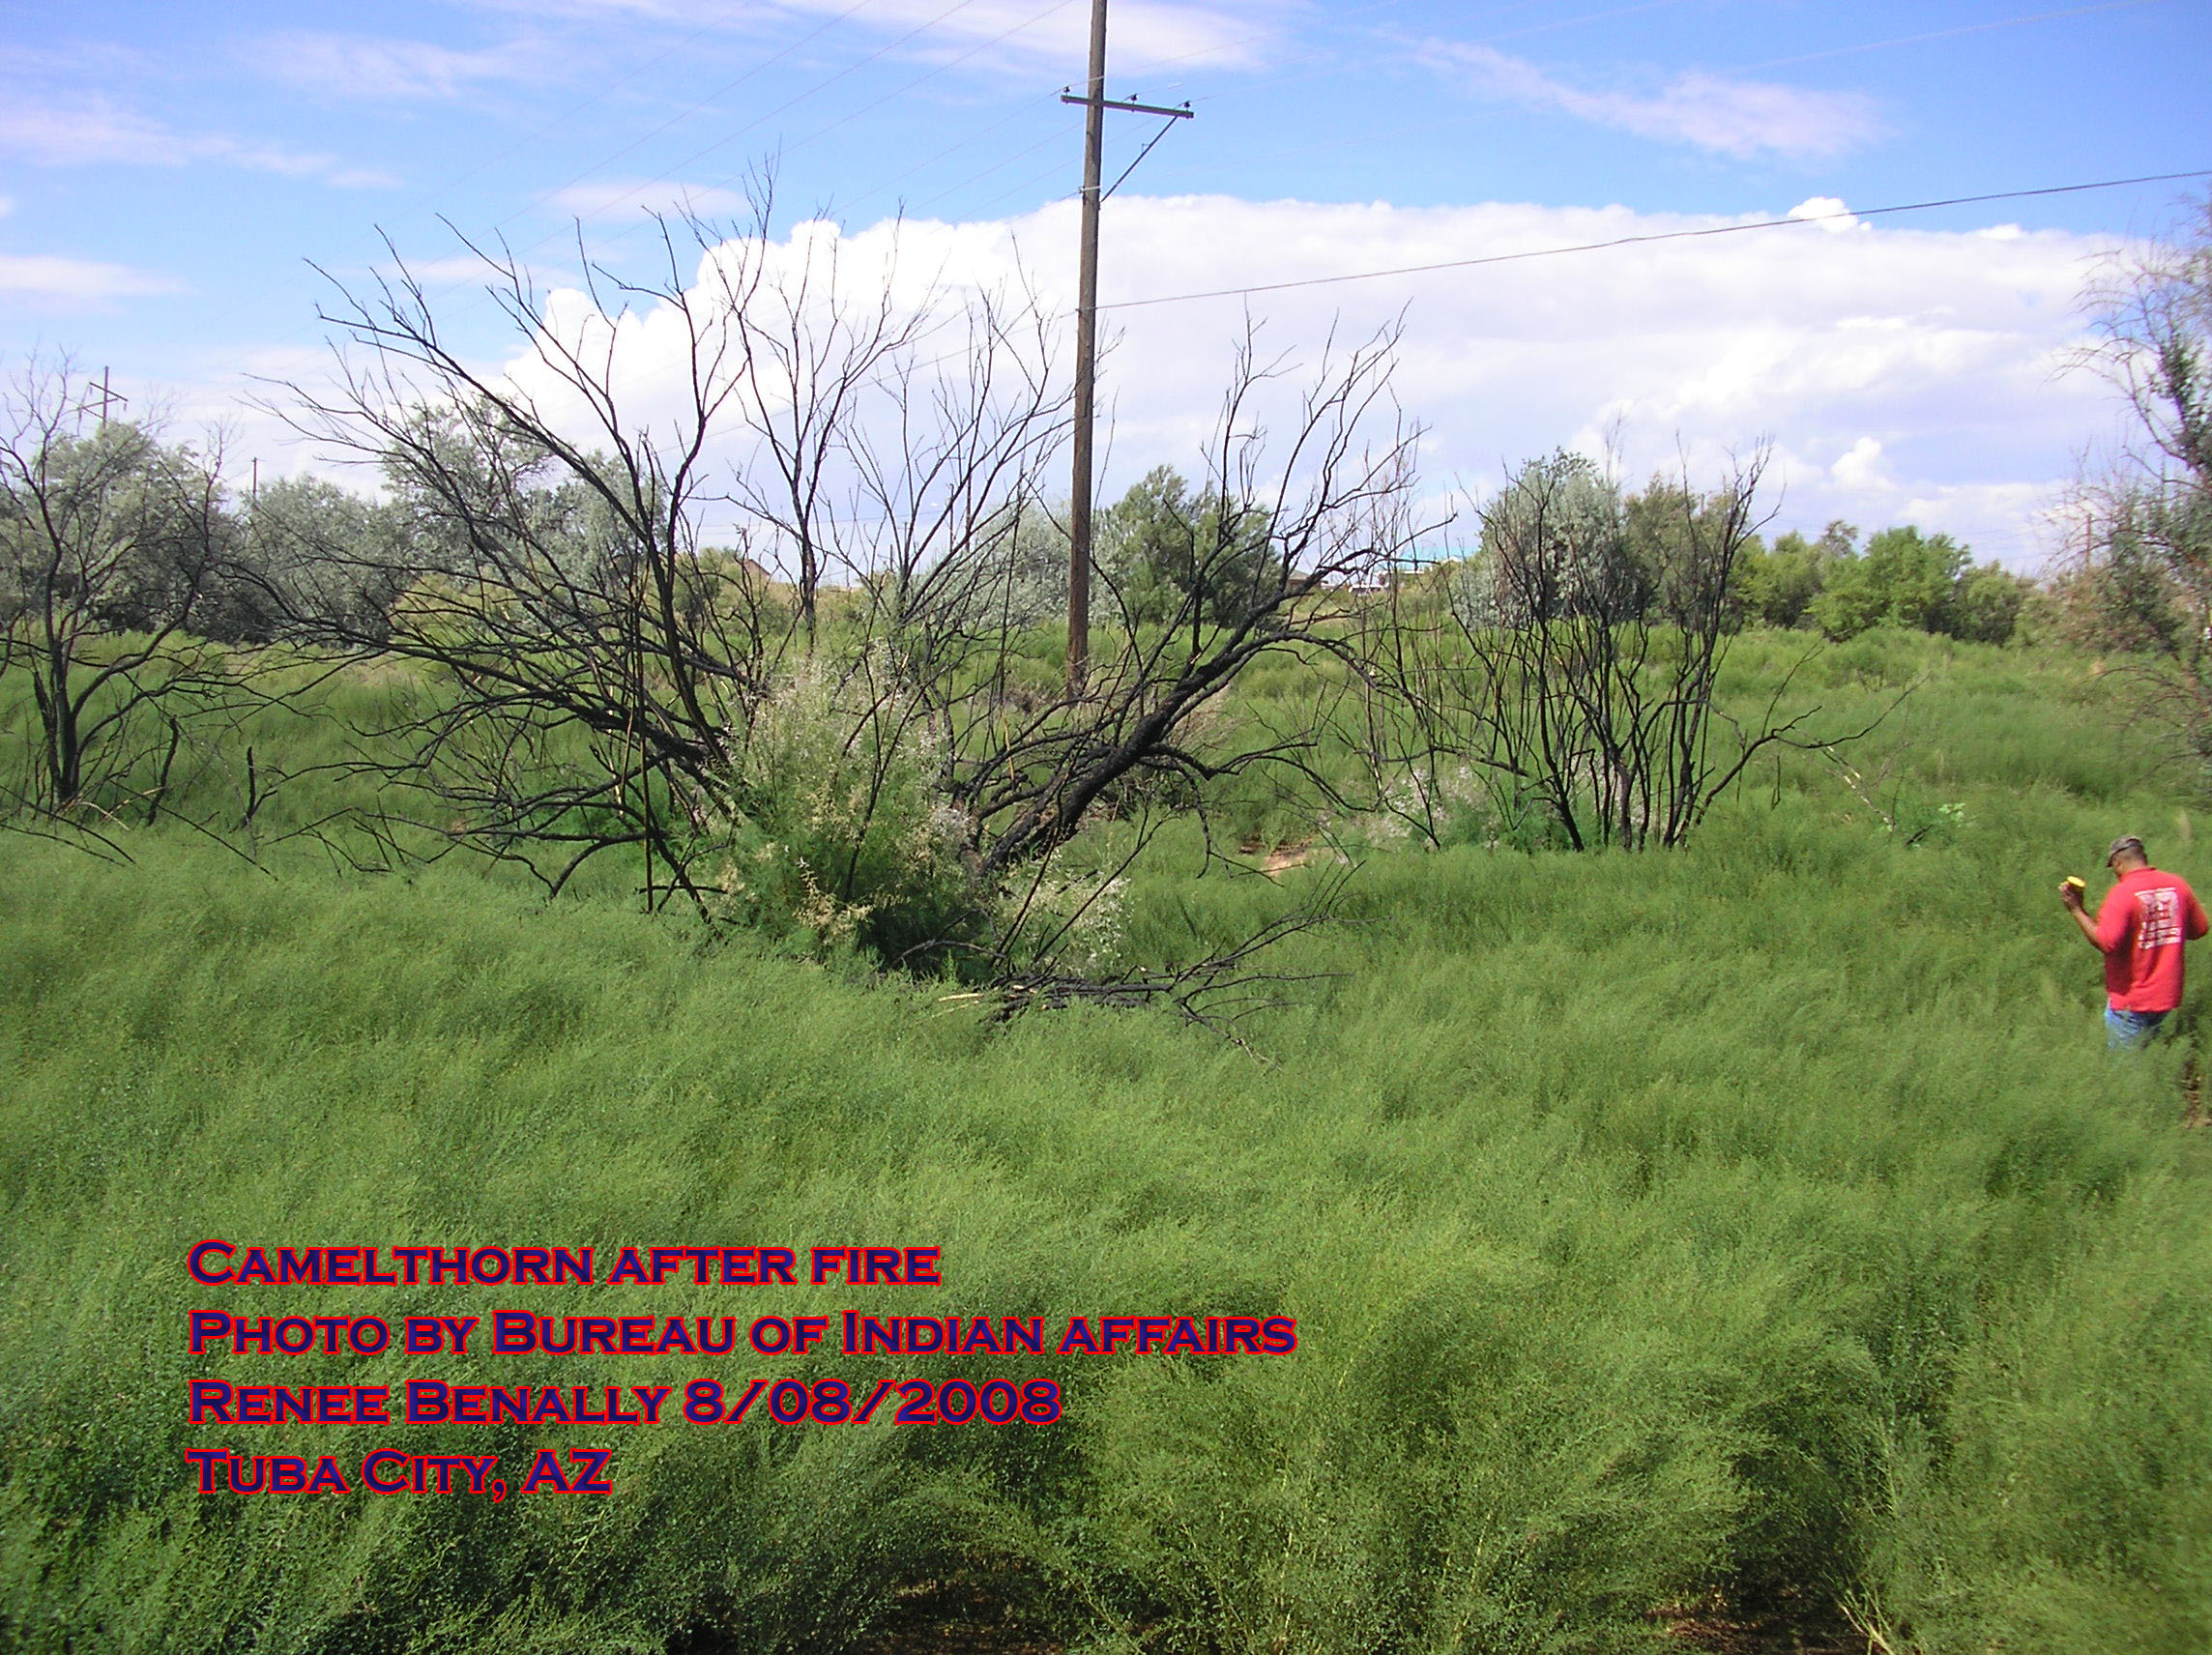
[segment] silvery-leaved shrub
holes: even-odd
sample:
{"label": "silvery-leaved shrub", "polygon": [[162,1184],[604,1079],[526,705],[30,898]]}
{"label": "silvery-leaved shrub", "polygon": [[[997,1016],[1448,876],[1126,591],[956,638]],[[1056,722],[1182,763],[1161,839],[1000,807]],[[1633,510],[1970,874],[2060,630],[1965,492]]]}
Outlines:
{"label": "silvery-leaved shrub", "polygon": [[1045,867],[999,893],[998,935],[1018,955],[1051,971],[1081,975],[1107,973],[1121,964],[1126,925],[1127,878],[1102,870],[1066,874]]}
{"label": "silvery-leaved shrub", "polygon": [[710,905],[718,917],[749,925],[809,954],[859,945],[887,965],[916,967],[942,962],[976,934],[987,918],[988,902],[963,856],[967,823],[936,791],[940,743],[924,716],[909,702],[885,688],[868,661],[835,669],[807,663],[779,682],[760,706],[737,749],[726,815],[708,826],[721,852],[708,862]]}

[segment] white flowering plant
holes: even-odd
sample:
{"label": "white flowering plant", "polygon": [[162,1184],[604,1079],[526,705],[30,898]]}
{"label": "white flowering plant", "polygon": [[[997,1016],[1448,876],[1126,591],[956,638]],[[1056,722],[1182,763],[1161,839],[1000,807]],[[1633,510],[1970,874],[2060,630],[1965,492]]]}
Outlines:
{"label": "white flowering plant", "polygon": [[866,661],[835,676],[809,663],[784,678],[764,699],[742,736],[728,789],[729,809],[708,828],[720,844],[708,864],[710,912],[782,939],[793,950],[817,954],[857,945],[891,965],[911,965],[959,948],[988,924],[989,901],[965,854],[969,823],[943,798],[936,781],[938,743],[921,709],[885,690]]}

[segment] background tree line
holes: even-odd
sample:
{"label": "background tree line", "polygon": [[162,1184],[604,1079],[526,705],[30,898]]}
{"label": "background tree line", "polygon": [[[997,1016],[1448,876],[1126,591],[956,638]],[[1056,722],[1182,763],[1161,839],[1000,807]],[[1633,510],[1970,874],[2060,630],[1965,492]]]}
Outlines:
{"label": "background tree line", "polygon": [[[1100,516],[1093,674],[1070,688],[1054,630],[1066,594],[1067,540],[1053,490],[1067,417],[1055,342],[1033,305],[934,296],[894,309],[883,283],[838,271],[834,247],[777,248],[754,223],[667,222],[655,280],[594,272],[594,309],[557,319],[511,261],[484,261],[521,354],[496,376],[451,351],[421,289],[401,275],[339,304],[340,377],[288,405],[296,426],[378,479],[374,498],[304,477],[238,495],[217,444],[172,442],[156,421],[98,421],[67,367],[17,376],[0,449],[10,812],[19,822],[91,828],[177,810],[189,777],[220,774],[243,800],[193,824],[246,823],[303,773],[237,735],[271,706],[301,710],[332,676],[379,686],[345,703],[342,743],[306,768],[355,785],[344,856],[384,865],[468,849],[516,863],[556,891],[591,865],[624,865],[645,897],[907,961],[1053,980],[1068,938],[1163,820],[1206,820],[1210,792],[1237,776],[1274,772],[1344,817],[1391,814],[1435,839],[1450,775],[1485,798],[1491,838],[1565,846],[1679,844],[1760,750],[1813,740],[1801,704],[1732,712],[1714,700],[1731,637],[1758,625],[1847,639],[1881,624],[2000,644],[2043,615],[2081,641],[2135,653],[2203,753],[2212,601],[2205,548],[2204,237],[2118,274],[2102,302],[2100,361],[2126,388],[2145,445],[2085,497],[2089,551],[2047,591],[1915,526],[1762,537],[1761,455],[1714,484],[1660,476],[1633,491],[1569,452],[1528,463],[1481,508],[1475,550],[1440,564],[1417,513],[1412,437],[1389,400],[1392,336],[1324,358],[1296,392],[1249,337],[1194,474],[1155,467]],[[683,396],[645,408],[614,369],[623,320],[649,308],[683,332]],[[1262,661],[1296,666],[1263,708],[1230,693]]]}
{"label": "background tree line", "polygon": [[[1992,562],[1974,565],[1968,549],[1948,536],[1907,524],[1882,529],[1860,545],[1858,527],[1837,519],[1816,538],[1791,529],[1768,540],[1756,531],[1747,535],[1736,556],[1723,608],[1727,624],[1808,629],[1839,642],[1881,624],[1983,643],[2008,643],[2036,606],[2042,583]],[[1623,567],[1633,573],[1636,611],[1646,614],[1663,605],[1688,557],[1688,533],[1716,507],[1696,498],[1685,481],[1657,475],[1640,491],[1626,491],[1586,456],[1561,451],[1518,473],[1505,491],[1505,512],[1515,510],[1514,497],[1547,490],[1580,522],[1617,516]],[[1494,580],[1504,518],[1496,509],[1481,514],[1479,549],[1439,577],[1470,594]]]}
{"label": "background tree line", "polygon": [[[1892,530],[1858,555],[1840,527],[1815,547],[1787,535],[1769,551],[1752,526],[1757,469],[1709,495],[1664,478],[1627,495],[1578,455],[1530,463],[1485,510],[1477,558],[1419,568],[1402,434],[1355,451],[1352,434],[1387,376],[1386,344],[1354,357],[1310,397],[1301,440],[1324,453],[1318,488],[1262,473],[1236,405],[1264,381],[1248,360],[1201,481],[1156,466],[1100,515],[1095,572],[1121,638],[1084,695],[1061,683],[1052,629],[1065,601],[1067,537],[1038,479],[1060,411],[1037,379],[1009,407],[930,393],[940,431],[892,456],[829,411],[776,429],[780,499],[760,484],[736,544],[699,544],[695,473],[706,419],[670,445],[638,440],[610,407],[597,448],[575,446],[527,398],[444,355],[430,318],[405,288],[355,312],[371,366],[302,419],[376,472],[376,499],[306,476],[238,494],[224,484],[219,448],[167,441],[154,422],[83,421],[81,391],[65,372],[17,384],[7,461],[7,647],[34,685],[14,800],[34,819],[103,824],[173,806],[171,768],[180,748],[256,796],[295,778],[221,734],[325,673],[384,657],[412,669],[328,768],[373,782],[381,803],[362,825],[386,859],[444,856],[460,844],[524,864],[556,890],[595,857],[635,853],[645,893],[814,939],[860,941],[885,959],[975,957],[1045,972],[1112,873],[1055,871],[1052,857],[1089,821],[1148,823],[1203,806],[1209,780],[1279,764],[1350,811],[1389,807],[1392,787],[1447,758],[1476,766],[1514,818],[1541,803],[1560,844],[1678,842],[1774,726],[1708,763],[1713,685],[1726,638],[1743,626],[1840,614],[1836,636],[1874,622],[1951,623],[1978,578],[1947,538]],[[1265,654],[1336,666],[1288,722],[1222,735],[1202,713]],[[904,348],[878,328],[856,359],[815,356],[822,384],[786,392],[849,407],[865,370],[881,381]],[[694,338],[700,406],[709,407],[726,312]],[[1345,717],[1353,684],[1382,692],[1391,735]],[[1490,699],[1446,710],[1435,687],[1472,664]],[[440,396],[399,395],[394,363],[427,372]],[[576,389],[604,390],[604,366],[559,356]],[[1364,792],[1323,757],[1349,745],[1368,769]],[[843,515],[806,490],[843,467]],[[850,539],[856,497],[874,514],[874,534]],[[1445,598],[1417,613],[1398,599],[1425,589]]]}

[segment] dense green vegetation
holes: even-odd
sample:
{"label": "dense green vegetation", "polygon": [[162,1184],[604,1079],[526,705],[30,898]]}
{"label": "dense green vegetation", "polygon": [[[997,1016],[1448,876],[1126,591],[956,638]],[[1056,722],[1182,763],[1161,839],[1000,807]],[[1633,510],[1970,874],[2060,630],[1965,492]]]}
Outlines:
{"label": "dense green vegetation", "polygon": [[[1807,663],[1797,682],[1841,731],[1924,682],[1839,769],[1802,752],[1759,769],[1680,851],[1572,855],[1500,847],[1476,807],[1428,852],[1381,816],[1329,824],[1356,863],[1333,924],[1283,942],[1268,966],[1319,976],[1239,1026],[1250,1052],[1164,1016],[1079,1009],[997,1023],[944,984],[874,977],[857,951],[794,959],[770,935],[637,913],[626,869],[549,904],[483,863],[364,876],[280,835],[338,800],[302,786],[270,802],[256,867],[171,823],[114,828],[128,865],[18,834],[0,853],[0,1622],[11,1647],[61,1651],[834,1650],[860,1647],[913,1588],[953,1581],[1071,1649],[1596,1652],[1649,1643],[1666,1610],[1715,1601],[1811,1626],[1848,1616],[1886,1650],[2191,1651],[2212,1644],[2212,1144],[2182,1121],[2206,964],[2173,1043],[2123,1061],[2103,1052],[2096,966],[2052,894],[2123,828],[2206,889],[2189,804],[2090,660],[1875,628]],[[189,1358],[185,1313],[213,1295],[247,1314],[782,1313],[1295,1315],[1301,1347],[1278,1358]],[[1068,1416],[1053,1428],[664,1427],[632,1431],[187,1426],[187,1379],[597,1383],[1005,1372],[1061,1379]],[[265,1243],[941,1244],[943,1290],[206,1290],[185,1280],[184,1249],[208,1234]],[[613,1497],[201,1496],[182,1452],[527,1451],[569,1441],[616,1448]],[[1121,892],[1110,945],[1125,961],[1170,962],[1244,937],[1335,867],[1325,844],[1280,881],[1207,871],[1190,823],[1157,836]],[[1217,832],[1262,851],[1313,839],[1318,805],[1254,775],[1218,800]],[[1806,647],[1802,636],[1749,633],[1733,653],[1723,700],[1748,708]],[[328,729],[272,709],[249,731],[267,767],[317,758]],[[1287,661],[1241,682],[1239,717],[1300,690]]]}
{"label": "dense green vegetation", "polygon": [[[1900,1653],[2200,1650],[2212,1641],[2208,1179],[2194,1001],[2147,1054],[2103,1051],[2095,963],[2051,898],[2121,828],[2199,883],[2190,812],[2207,753],[2203,238],[2120,270],[2092,301],[2098,346],[2156,460],[2082,482],[2083,565],[2040,588],[1912,526],[1760,538],[1764,452],[1632,491],[1571,453],[1519,467],[1445,556],[1389,391],[1394,334],[1330,355],[1285,413],[1247,348],[1193,479],[1161,467],[1102,514],[1084,564],[1044,501],[1064,414],[1042,337],[971,322],[970,354],[918,358],[945,295],[897,320],[826,270],[622,289],[604,323],[653,302],[689,346],[689,412],[644,421],[504,265],[530,371],[483,377],[406,282],[362,297],[341,329],[378,365],[301,412],[319,441],[376,469],[380,505],[304,481],[235,499],[218,456],[104,419],[89,436],[66,360],[0,388],[0,1641],[35,1651],[883,1651],[930,1613],[997,1623],[962,1646],[1173,1651],[1622,1651],[1720,1620]],[[249,1315],[880,1314],[1295,1318],[1303,1340],[1283,1355],[190,1355],[186,1318],[208,1301]],[[935,1245],[941,1288],[235,1288],[190,1285],[184,1252],[211,1233],[254,1245]],[[189,1424],[187,1383],[204,1379],[671,1386],[654,1428]],[[1063,1421],[966,1427],[684,1423],[685,1381],[895,1379],[1055,1380]],[[202,1493],[186,1450],[255,1455],[496,1452],[511,1492],[536,1449],[612,1449],[608,1495]],[[732,351],[800,365],[779,390],[724,370]],[[738,512],[729,545],[701,545],[710,502]]]}

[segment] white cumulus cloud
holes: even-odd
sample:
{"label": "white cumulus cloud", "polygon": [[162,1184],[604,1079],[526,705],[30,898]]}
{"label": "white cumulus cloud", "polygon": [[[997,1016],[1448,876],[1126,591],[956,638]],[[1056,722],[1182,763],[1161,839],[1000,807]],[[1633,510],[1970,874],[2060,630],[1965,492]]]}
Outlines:
{"label": "white cumulus cloud", "polygon": [[1861,437],[1828,467],[1828,478],[1841,489],[1854,491],[1862,495],[1893,494],[1897,485],[1887,478],[1882,466],[1882,443],[1872,437]]}
{"label": "white cumulus cloud", "polygon": [[[1206,421],[1244,304],[1267,320],[1271,339],[1308,351],[1332,327],[1355,333],[1405,314],[1400,400],[1434,432],[1428,462],[1435,471],[1493,484],[1505,465],[1563,443],[1597,452],[1617,424],[1624,471],[1635,481],[1687,454],[1694,472],[1716,478],[1730,453],[1770,439],[1783,527],[1843,516],[1871,528],[1919,515],[2019,566],[2038,560],[2034,502],[2059,492],[2082,445],[2108,427],[2110,407],[2096,381],[2060,371],[2081,331],[2075,297],[2109,240],[2047,231],[2010,237],[1871,227],[1841,237],[1806,225],[1212,301],[1108,311],[1122,339],[1110,375],[1120,418],[1118,460],[1186,457]],[[1139,198],[1107,207],[1106,301],[1475,258],[1732,223],[1731,219],[1503,204],[1452,208]],[[1061,205],[1007,226],[1065,301],[1073,208]],[[966,226],[942,232],[948,244],[976,234]]]}
{"label": "white cumulus cloud", "polygon": [[1792,207],[1787,216],[1791,218],[1812,222],[1829,233],[1844,233],[1867,227],[1865,221],[1850,214],[1843,200],[1832,196],[1813,196]]}
{"label": "white cumulus cloud", "polygon": [[[1403,318],[1396,398],[1428,431],[1422,453],[1431,488],[1493,489],[1510,465],[1564,445],[1598,454],[1612,437],[1628,482],[1686,463],[1694,481],[1717,484],[1732,455],[1771,443],[1767,497],[1778,530],[1846,519],[1868,531],[1910,520],[2021,568],[2039,563],[2038,513],[2061,493],[2080,450],[2108,430],[2114,415],[2101,384],[2061,370],[2081,331],[2076,297],[2109,240],[2054,231],[1915,231],[1891,222],[1835,236],[1807,224],[1236,297],[1134,307],[1127,301],[1729,226],[1775,217],[1772,210],[1728,218],[1502,203],[1433,208],[1206,197],[1116,197],[1105,209],[1103,280],[1108,353],[1101,391],[1113,421],[1103,487],[1110,498],[1154,463],[1197,470],[1247,312],[1264,322],[1262,348],[1311,367],[1332,332],[1340,345]],[[787,263],[834,240],[843,278],[864,285],[889,267],[896,237],[896,300],[907,304],[932,278],[974,293],[1028,284],[1062,317],[1074,300],[1075,207],[1062,202],[1006,220],[796,226],[773,251]],[[649,420],[679,402],[677,318],[645,306],[612,339],[618,381]],[[564,333],[583,327],[584,297],[568,293],[551,306]]]}

